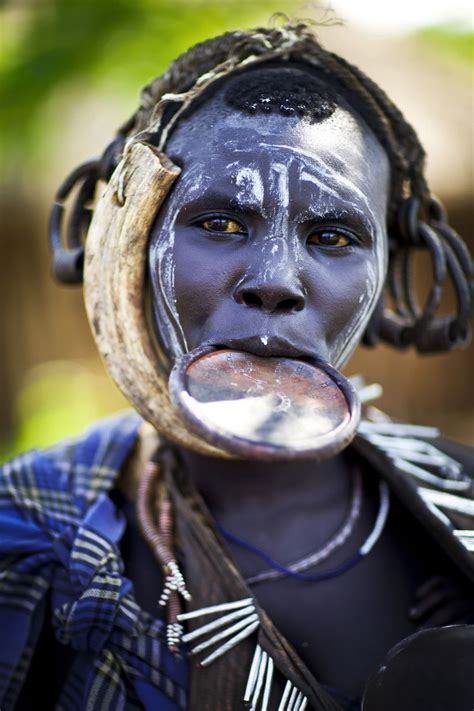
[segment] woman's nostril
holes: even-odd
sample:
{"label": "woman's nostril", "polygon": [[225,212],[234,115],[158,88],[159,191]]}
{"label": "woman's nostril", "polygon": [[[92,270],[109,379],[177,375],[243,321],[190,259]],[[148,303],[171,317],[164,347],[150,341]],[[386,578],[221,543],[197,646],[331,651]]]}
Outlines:
{"label": "woman's nostril", "polygon": [[262,309],[266,311],[283,313],[287,312],[298,311],[302,309],[304,305],[304,299],[292,297],[288,298],[279,298],[282,294],[270,292],[257,293],[257,290],[245,290],[239,294],[237,300],[248,307]]}
{"label": "woman's nostril", "polygon": [[263,305],[262,299],[256,294],[252,292],[244,292],[242,296],[242,300],[247,306],[254,307],[262,307]]}
{"label": "woman's nostril", "polygon": [[290,311],[297,310],[300,305],[299,301],[296,299],[289,298],[291,299],[280,300],[276,306],[276,310],[283,311]]}

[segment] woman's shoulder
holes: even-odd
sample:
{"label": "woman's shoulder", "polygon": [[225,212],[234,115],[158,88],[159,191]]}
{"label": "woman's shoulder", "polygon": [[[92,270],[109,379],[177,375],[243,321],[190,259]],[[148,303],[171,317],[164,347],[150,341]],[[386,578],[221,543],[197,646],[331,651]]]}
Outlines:
{"label": "woman's shoulder", "polygon": [[0,469],[0,558],[9,560],[49,550],[51,536],[57,536],[68,526],[76,528],[96,501],[111,488],[121,468],[134,447],[142,420],[134,412],[124,412],[95,423],[80,436],[64,440],[51,447],[29,451],[5,463]]}
{"label": "woman's shoulder", "polygon": [[[13,709],[31,664],[33,652],[51,654],[61,645],[83,650],[89,660],[93,660],[95,652],[122,634],[127,640],[138,637],[138,632],[156,637],[161,635],[162,623],[141,610],[134,598],[130,579],[125,574],[119,544],[127,524],[126,516],[109,495],[125,466],[135,453],[143,421],[135,413],[124,413],[94,424],[81,436],[61,442],[47,449],[29,452],[5,464],[0,474],[0,626],[4,638],[1,652],[0,705]],[[45,629],[50,641],[44,648],[41,635]],[[64,695],[71,699],[72,685],[65,685]],[[64,683],[65,668],[55,693]]]}
{"label": "woman's shoulder", "polygon": [[39,491],[44,490],[51,492],[69,491],[76,496],[86,495],[85,487],[101,487],[107,484],[110,477],[115,475],[127,458],[135,443],[138,431],[143,421],[134,411],[125,411],[95,422],[80,435],[66,439],[46,448],[30,450],[8,461],[0,467],[1,496],[13,497],[19,505],[23,497],[35,499]]}

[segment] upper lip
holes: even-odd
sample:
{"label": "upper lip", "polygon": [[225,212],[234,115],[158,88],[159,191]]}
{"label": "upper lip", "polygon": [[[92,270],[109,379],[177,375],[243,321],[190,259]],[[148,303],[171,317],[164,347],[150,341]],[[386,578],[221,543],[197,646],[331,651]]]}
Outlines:
{"label": "upper lip", "polygon": [[245,351],[259,356],[268,357],[312,358],[316,357],[316,354],[309,351],[294,344],[290,341],[280,336],[261,336],[254,335],[246,337],[232,338],[219,340],[215,342],[215,346],[225,347],[241,351]]}

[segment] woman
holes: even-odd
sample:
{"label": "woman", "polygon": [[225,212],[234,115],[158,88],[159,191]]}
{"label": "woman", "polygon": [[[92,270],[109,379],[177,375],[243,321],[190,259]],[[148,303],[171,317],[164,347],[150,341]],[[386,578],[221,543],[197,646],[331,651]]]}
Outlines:
{"label": "woman", "polygon": [[[352,445],[358,403],[338,371],[362,339],[373,345],[379,337],[398,347],[414,346],[421,352],[446,350],[467,342],[471,268],[463,243],[448,225],[441,205],[432,198],[423,175],[423,151],[413,130],[378,86],[344,60],[324,50],[305,25],[231,33],[194,47],[144,90],[140,107],[101,158],[78,169],[60,190],[51,223],[56,274],[66,282],[81,281],[84,264],[85,300],[93,332],[111,375],[152,428],[132,414],[98,424],[84,438],[15,460],[4,469],[5,587],[1,621],[10,641],[3,651],[5,708],[29,708],[36,697],[45,659],[54,659],[55,674],[41,707],[111,709],[127,707],[213,709],[238,708],[325,709],[360,708],[369,677],[363,708],[419,708],[419,684],[430,708],[464,708],[473,690],[462,674],[473,643],[472,629],[472,482],[466,450],[437,440],[430,429],[363,421]],[[249,420],[263,385],[253,370],[277,363],[274,381],[321,376],[328,394],[319,413],[325,435],[299,445],[305,386],[293,402],[285,382],[270,408],[296,417],[291,433]],[[218,409],[214,421],[188,405],[194,367],[209,358],[220,404],[226,392],[245,407],[244,436],[235,419]],[[433,287],[423,309],[415,303],[409,264],[413,250],[427,247],[433,257]],[[457,290],[456,312],[440,320],[436,315],[446,273]],[[80,183],[66,246],[61,243],[62,204],[75,183]],[[349,408],[343,437],[331,424],[336,400]],[[456,664],[442,677],[428,657],[441,649]],[[100,179],[109,182],[91,221],[87,206]],[[396,312],[383,308],[384,285],[391,291]]]}

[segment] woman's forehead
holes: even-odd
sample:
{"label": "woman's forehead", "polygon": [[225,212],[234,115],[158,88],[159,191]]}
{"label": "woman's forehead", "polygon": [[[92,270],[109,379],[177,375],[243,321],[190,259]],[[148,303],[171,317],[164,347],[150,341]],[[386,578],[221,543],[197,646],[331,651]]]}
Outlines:
{"label": "woman's forehead", "polygon": [[293,196],[302,193],[326,200],[343,200],[359,204],[362,208],[369,202],[374,209],[385,209],[389,179],[389,164],[385,153],[369,129],[346,110],[338,107],[331,117],[322,122],[313,123],[283,116],[252,116],[228,109],[217,116],[210,106],[200,110],[189,120],[198,121],[190,131],[184,125],[170,140],[167,151],[172,159],[178,161],[183,168],[182,181],[193,187],[192,192],[219,187],[235,187],[237,192],[265,204],[277,191],[281,198],[285,193],[285,182]]}

